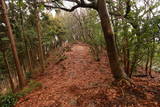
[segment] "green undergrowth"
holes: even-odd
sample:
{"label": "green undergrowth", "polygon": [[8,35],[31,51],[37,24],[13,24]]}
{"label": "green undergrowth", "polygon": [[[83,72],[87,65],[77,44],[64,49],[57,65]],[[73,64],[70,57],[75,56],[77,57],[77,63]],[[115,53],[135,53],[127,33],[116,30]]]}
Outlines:
{"label": "green undergrowth", "polygon": [[30,93],[34,90],[42,87],[42,84],[34,80],[30,80],[30,82],[29,82],[27,87],[24,88],[20,91],[16,93],[14,93],[10,92],[4,95],[0,95],[0,107],[13,107],[20,98],[25,96]]}

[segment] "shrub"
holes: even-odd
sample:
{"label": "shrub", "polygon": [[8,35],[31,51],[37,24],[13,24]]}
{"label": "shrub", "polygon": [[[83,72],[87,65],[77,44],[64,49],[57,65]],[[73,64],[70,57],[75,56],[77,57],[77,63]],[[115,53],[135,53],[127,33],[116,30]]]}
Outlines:
{"label": "shrub", "polygon": [[28,85],[29,87],[24,88],[19,92],[15,94],[13,93],[9,93],[5,95],[0,95],[0,107],[13,107],[14,105],[18,100],[20,98],[25,96],[34,90],[34,89],[39,88],[43,85],[42,84],[36,81],[32,80],[31,80]]}
{"label": "shrub", "polygon": [[1,107],[11,107],[17,102],[17,98],[15,94],[11,93],[9,93],[5,95],[1,95],[0,98],[0,103]]}

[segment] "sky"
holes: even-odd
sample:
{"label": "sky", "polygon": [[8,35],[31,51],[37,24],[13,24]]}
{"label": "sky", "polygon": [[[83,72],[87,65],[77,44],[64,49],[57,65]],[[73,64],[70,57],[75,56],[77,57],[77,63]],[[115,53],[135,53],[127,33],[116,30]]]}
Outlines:
{"label": "sky", "polygon": [[[73,6],[73,3],[66,1],[64,1],[64,3],[65,7],[70,8]],[[137,0],[137,6],[140,6],[138,7],[143,6],[144,6],[144,0]],[[51,10],[51,13],[54,17],[55,15],[55,11],[53,10]],[[157,8],[157,10],[159,10],[160,12],[160,5],[159,8]],[[156,9],[155,10],[152,11],[156,11]],[[160,16],[160,13],[159,14]]]}
{"label": "sky", "polygon": [[[73,3],[66,1],[64,1],[65,7],[69,8],[73,6]],[[55,12],[53,8],[51,11],[51,13],[54,17],[56,13]]]}

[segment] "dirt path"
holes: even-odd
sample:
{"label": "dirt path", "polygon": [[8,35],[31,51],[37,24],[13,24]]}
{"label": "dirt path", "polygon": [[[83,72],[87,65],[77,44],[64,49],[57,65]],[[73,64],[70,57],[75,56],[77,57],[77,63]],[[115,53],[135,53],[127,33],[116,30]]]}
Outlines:
{"label": "dirt path", "polygon": [[[43,76],[38,79],[43,85],[43,88],[35,91],[27,96],[23,98],[18,102],[16,107],[70,107],[80,105],[81,101],[77,101],[80,100],[81,95],[83,92],[88,91],[89,88],[93,88],[97,86],[99,84],[97,83],[102,83],[105,79],[105,71],[108,69],[105,62],[105,58],[104,57],[104,62],[95,62],[91,56],[89,52],[89,47],[85,45],[76,44],[74,45],[73,45],[70,52],[66,52],[65,54],[67,57],[67,59],[57,65],[52,64],[48,67],[46,71],[47,73]],[[100,70],[100,65],[101,65],[101,69]],[[104,63],[104,64],[100,64],[100,63]]]}
{"label": "dirt path", "polygon": [[101,56],[101,61],[96,62],[90,54],[88,46],[83,44],[74,44],[71,49],[71,51],[65,53],[67,59],[55,65],[51,60],[50,64],[46,70],[46,73],[42,76],[35,79],[42,83],[42,88],[35,91],[23,98],[18,101],[16,107],[160,107],[160,84],[159,86],[160,81],[152,79],[144,78],[133,78],[138,88],[130,88],[124,91],[122,88],[113,86],[111,83],[113,80],[108,64],[107,58],[105,56]]}

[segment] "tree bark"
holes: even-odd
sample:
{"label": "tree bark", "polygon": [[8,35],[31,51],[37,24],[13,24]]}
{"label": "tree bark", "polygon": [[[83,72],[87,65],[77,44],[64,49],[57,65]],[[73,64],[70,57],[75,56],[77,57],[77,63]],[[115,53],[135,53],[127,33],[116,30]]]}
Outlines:
{"label": "tree bark", "polygon": [[38,38],[39,50],[40,57],[40,61],[42,69],[42,71],[43,73],[45,69],[44,62],[44,57],[43,50],[41,37],[40,28],[39,15],[38,7],[37,6],[36,1],[35,4],[35,16],[36,30]]}
{"label": "tree bark", "polygon": [[105,42],[106,40],[107,50],[108,56],[111,69],[111,71],[115,80],[120,80],[124,78],[124,79],[128,77],[127,76],[125,72],[124,72],[120,66],[120,64],[116,48],[113,29],[112,26],[110,19],[110,18],[106,4],[105,0],[98,0],[97,9],[98,13],[100,17],[102,29],[104,34]]}
{"label": "tree bark", "polygon": [[12,79],[12,74],[10,70],[9,64],[7,59],[6,54],[7,53],[3,52],[3,56],[6,67],[6,68],[8,72],[9,80],[12,91],[12,92],[16,92],[15,91],[14,83]]}
{"label": "tree bark", "polygon": [[150,56],[150,60],[149,63],[150,61],[149,70],[149,75],[152,79],[153,78],[152,73],[153,60],[154,56],[155,48],[154,44],[151,50]]}
{"label": "tree bark", "polygon": [[21,9],[20,7],[20,11],[21,23],[21,29],[22,31],[21,32],[22,38],[24,42],[26,53],[29,63],[29,68],[31,73],[33,70],[32,61],[30,51],[27,45],[28,39],[26,36],[27,35],[23,35],[25,34],[24,27],[23,18],[23,14]]}
{"label": "tree bark", "polygon": [[150,55],[150,52],[148,47],[147,52],[147,58],[145,66],[145,71],[147,76],[148,74],[148,66],[150,58],[149,59]]}
{"label": "tree bark", "polygon": [[10,41],[12,49],[12,51],[15,62],[16,67],[19,80],[19,83],[21,89],[25,84],[25,81],[24,76],[21,70],[21,67],[17,51],[15,40],[12,30],[10,22],[8,17],[8,13],[6,8],[6,4],[5,4],[4,0],[0,0],[0,6],[2,9],[2,11],[4,22],[6,25],[7,31],[7,35]]}
{"label": "tree bark", "polygon": [[[130,71],[130,59],[129,61],[130,57],[130,53],[129,44],[128,35],[125,34],[124,37],[123,41],[124,39],[124,47],[123,51],[124,63],[124,68],[125,72],[129,77]],[[124,32],[127,32],[128,29],[125,28],[128,26],[124,26]]]}

